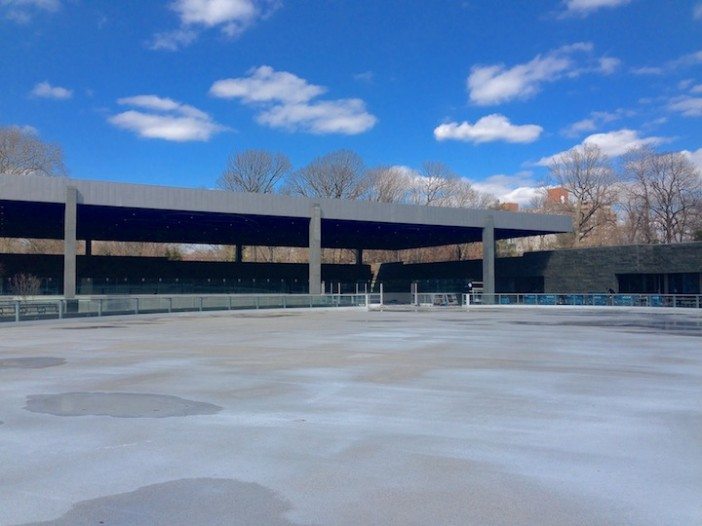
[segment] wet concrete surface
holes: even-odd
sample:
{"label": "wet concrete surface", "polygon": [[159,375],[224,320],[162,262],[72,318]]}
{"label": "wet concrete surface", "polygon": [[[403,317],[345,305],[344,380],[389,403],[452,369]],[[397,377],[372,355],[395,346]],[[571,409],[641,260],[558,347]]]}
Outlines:
{"label": "wet concrete surface", "polygon": [[25,407],[28,411],[66,417],[85,416],[106,416],[122,418],[160,418],[215,414],[223,408],[212,404],[185,399],[175,396],[139,393],[100,393],[78,392],[52,395],[28,395]]}
{"label": "wet concrete surface", "polygon": [[220,526],[292,526],[296,524],[281,517],[291,506],[272,491],[257,484],[225,479],[210,479],[205,478],[171,481],[143,487],[131,492],[92,499],[75,504],[68,512],[58,519],[23,526],[93,526],[102,524],[112,526],[190,526],[197,525]]}
{"label": "wet concrete surface", "polygon": [[[528,309],[478,309],[467,312],[370,312],[351,310],[284,313],[215,313],[110,319],[111,326],[94,331],[95,320],[59,322],[2,327],[0,360],[51,355],[66,361],[61,367],[0,369],[0,525],[35,524],[282,524],[631,525],[702,525],[702,348],[698,334],[702,312],[659,313],[613,309],[598,311],[547,307]],[[189,401],[222,408],[207,414],[186,414]],[[169,418],[151,417],[165,409],[175,412]],[[41,401],[41,413],[24,409]],[[57,328],[72,326],[57,339]]]}
{"label": "wet concrete surface", "polygon": [[39,356],[37,357],[26,357],[4,358],[0,358],[0,369],[9,368],[38,369],[62,365],[66,363],[66,359],[55,357]]}

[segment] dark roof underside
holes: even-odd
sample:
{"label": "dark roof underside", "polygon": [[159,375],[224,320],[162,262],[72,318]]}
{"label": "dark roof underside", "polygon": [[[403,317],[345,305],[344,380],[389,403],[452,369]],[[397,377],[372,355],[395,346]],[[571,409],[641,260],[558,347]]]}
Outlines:
{"label": "dark roof underside", "polygon": [[[183,211],[85,205],[78,204],[77,239],[212,244],[236,244],[270,246],[308,246],[309,222],[307,218]],[[401,249],[481,241],[481,228],[338,220],[322,218],[322,247],[330,248]],[[0,237],[63,239],[64,204],[0,200]],[[544,234],[550,232],[496,229],[496,240]]]}

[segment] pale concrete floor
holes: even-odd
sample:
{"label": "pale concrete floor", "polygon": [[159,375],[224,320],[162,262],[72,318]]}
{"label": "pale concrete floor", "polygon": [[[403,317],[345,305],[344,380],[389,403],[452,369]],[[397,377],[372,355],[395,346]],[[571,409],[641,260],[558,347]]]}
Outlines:
{"label": "pale concrete floor", "polygon": [[553,308],[449,312],[279,311],[68,321],[0,327],[0,524],[105,525],[359,524],[562,525],[571,524],[702,525],[702,317],[699,313],[564,310]]}

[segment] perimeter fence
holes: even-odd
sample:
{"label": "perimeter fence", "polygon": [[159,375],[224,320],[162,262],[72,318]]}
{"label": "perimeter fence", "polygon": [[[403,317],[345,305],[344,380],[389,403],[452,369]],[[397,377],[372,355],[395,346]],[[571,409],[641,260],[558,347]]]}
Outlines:
{"label": "perimeter fence", "polygon": [[60,299],[35,299],[0,301],[0,322],[13,322],[70,318],[100,317],[104,316],[213,311],[271,309],[358,307],[369,307],[382,302],[380,294],[333,294],[319,295],[297,294],[262,294],[258,295],[185,295],[163,296],[129,296],[94,298]]}
{"label": "perimeter fence", "polygon": [[480,293],[462,295],[462,303],[470,305],[481,304],[510,305],[533,305],[554,306],[558,305],[581,306],[648,307],[690,308],[697,309],[702,308],[702,295],[686,294],[617,294],[595,293],[571,293],[565,294],[531,293],[527,294],[505,293],[490,294]]}

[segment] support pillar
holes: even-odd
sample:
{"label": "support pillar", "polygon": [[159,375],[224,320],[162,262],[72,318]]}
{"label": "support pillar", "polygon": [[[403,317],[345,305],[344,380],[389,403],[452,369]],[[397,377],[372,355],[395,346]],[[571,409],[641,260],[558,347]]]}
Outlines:
{"label": "support pillar", "polygon": [[494,216],[488,216],[484,224],[482,231],[483,258],[482,262],[483,276],[483,304],[493,304],[495,300],[495,245],[494,220]]}
{"label": "support pillar", "polygon": [[243,260],[243,247],[240,243],[235,246],[235,262],[240,264]]}
{"label": "support pillar", "polygon": [[363,263],[363,249],[359,248],[354,250],[355,260],[355,264],[358,265],[362,265]]}
{"label": "support pillar", "polygon": [[85,242],[85,255],[87,256],[91,256],[92,254],[92,240],[88,239],[86,239]]}
{"label": "support pillar", "polygon": [[77,229],[77,199],[78,193],[76,188],[70,186],[66,188],[66,194],[64,220],[64,277],[63,294],[65,299],[71,299],[75,297],[76,291],[76,261]]}
{"label": "support pillar", "polygon": [[321,210],[319,204],[314,204],[311,208],[309,230],[309,294],[322,294],[321,283]]}

